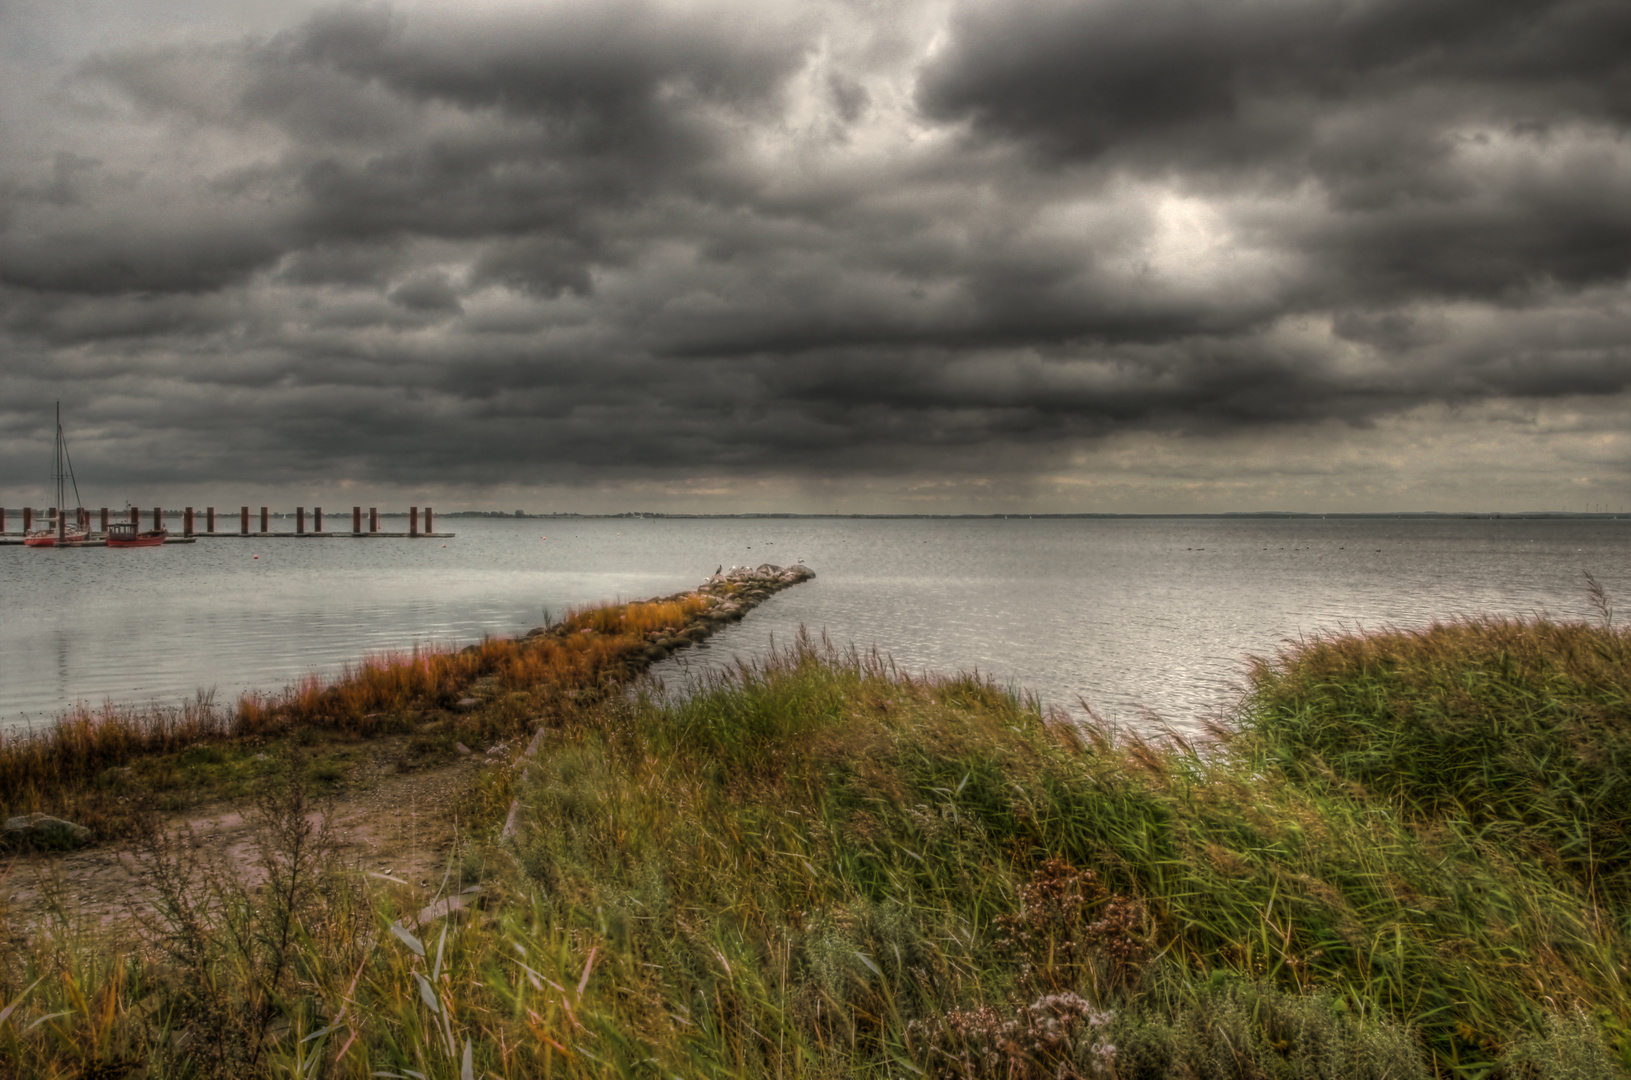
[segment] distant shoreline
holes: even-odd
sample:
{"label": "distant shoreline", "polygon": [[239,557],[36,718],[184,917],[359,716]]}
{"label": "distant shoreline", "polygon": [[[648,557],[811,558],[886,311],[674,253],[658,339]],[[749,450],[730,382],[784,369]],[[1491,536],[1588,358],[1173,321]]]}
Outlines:
{"label": "distant shoreline", "polygon": [[[568,512],[533,513],[517,511],[462,510],[436,513],[438,519],[456,518],[506,520],[622,520],[645,519],[702,520],[1274,520],[1504,520],[1631,520],[1631,511],[1611,512],[1532,511],[1439,511],[1343,512],[1246,511],[1211,513],[990,513],[938,514],[885,513],[867,514],[767,512],[729,513],[645,512],[592,513]],[[268,511],[270,520],[294,519],[298,514],[287,511]],[[380,510],[379,518],[408,518],[404,511]],[[162,511],[164,519],[183,517],[182,509]]]}
{"label": "distant shoreline", "polygon": [[437,514],[439,518],[534,519],[584,519],[775,520],[1007,520],[1037,519],[1056,520],[1184,519],[1329,519],[1352,520],[1409,519],[1499,520],[1631,520],[1631,512],[1520,511],[1516,512],[1434,511],[1410,512],[1338,512],[1328,513],[1272,511],[1205,513],[1100,513],[928,514],[748,513],[726,514],[634,511],[600,514],[569,512],[535,513],[465,510]]}

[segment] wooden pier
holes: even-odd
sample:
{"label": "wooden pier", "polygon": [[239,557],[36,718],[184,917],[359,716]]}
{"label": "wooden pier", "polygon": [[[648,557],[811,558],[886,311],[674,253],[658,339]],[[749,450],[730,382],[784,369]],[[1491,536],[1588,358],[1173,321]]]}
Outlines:
{"label": "wooden pier", "polygon": [[[91,533],[87,540],[65,545],[61,548],[54,546],[47,550],[58,550],[66,548],[97,547],[107,547],[106,533]],[[19,533],[0,534],[0,546],[24,546],[24,535]],[[181,544],[195,544],[198,538],[173,535],[163,541],[164,545]]]}
{"label": "wooden pier", "polygon": [[[151,508],[151,529],[164,529],[166,516],[179,513],[181,530],[168,537],[165,543],[192,543],[200,539],[226,538],[249,539],[449,539],[456,535],[450,532],[436,532],[433,507],[423,507],[423,529],[420,506],[409,507],[407,532],[382,530],[379,508],[369,507],[365,526],[362,506],[352,506],[350,531],[326,529],[322,507],[313,507],[309,520],[305,506],[295,508],[293,531],[276,531],[270,507],[259,506],[258,528],[252,529],[251,507],[241,505],[236,529],[219,530],[216,507],[204,507],[202,528],[193,507],[167,512],[161,507]],[[36,520],[41,527],[55,528],[58,512],[54,507],[42,512],[30,507],[16,512],[21,531],[8,532],[12,512],[0,506],[0,545],[22,545],[27,534],[36,531]],[[107,506],[100,509],[100,530],[92,531],[92,513],[83,507],[73,512],[80,528],[88,532],[90,540],[71,546],[103,546],[112,516]],[[131,524],[141,527],[142,510],[134,506],[117,513],[121,518],[127,513]]]}

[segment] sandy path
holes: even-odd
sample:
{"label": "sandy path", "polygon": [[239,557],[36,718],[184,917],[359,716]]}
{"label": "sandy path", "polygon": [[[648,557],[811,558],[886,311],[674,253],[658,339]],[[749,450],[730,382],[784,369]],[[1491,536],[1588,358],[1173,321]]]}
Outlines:
{"label": "sandy path", "polygon": [[[458,832],[453,808],[479,772],[498,765],[478,754],[449,763],[405,773],[396,770],[405,739],[377,739],[368,760],[357,766],[328,809],[337,853],[344,864],[359,874],[396,879],[413,899],[428,901],[442,883]],[[65,854],[23,854],[0,861],[0,924],[9,924],[11,935],[30,934],[54,908],[76,926],[115,925],[127,919],[132,903],[144,900],[133,853],[127,842],[107,842]],[[257,850],[253,825],[236,804],[200,807],[167,820],[166,829],[174,834],[189,829],[196,845],[216,849],[253,880]]]}

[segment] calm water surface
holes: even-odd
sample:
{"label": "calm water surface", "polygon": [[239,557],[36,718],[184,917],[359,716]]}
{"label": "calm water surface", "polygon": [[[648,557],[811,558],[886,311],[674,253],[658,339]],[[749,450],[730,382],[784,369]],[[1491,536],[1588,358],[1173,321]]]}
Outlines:
{"label": "calm water surface", "polygon": [[248,689],[275,689],[307,672],[333,673],[368,652],[515,633],[575,604],[665,594],[698,584],[717,565],[807,562],[818,578],[777,596],[699,651],[654,669],[672,688],[711,666],[758,653],[806,626],[841,643],[879,648],[908,670],[978,670],[1067,708],[1084,698],[1103,714],[1137,723],[1151,711],[1183,726],[1228,702],[1251,654],[1271,652],[1290,638],[1334,629],[1412,626],[1468,612],[1592,617],[1581,586],[1583,568],[1596,575],[1631,615],[1631,521],[1474,519],[748,520],[508,520],[443,518],[458,537],[446,541],[223,539],[137,551],[0,549],[0,726],[43,722],[77,701],[174,702],[211,688],[223,702]]}

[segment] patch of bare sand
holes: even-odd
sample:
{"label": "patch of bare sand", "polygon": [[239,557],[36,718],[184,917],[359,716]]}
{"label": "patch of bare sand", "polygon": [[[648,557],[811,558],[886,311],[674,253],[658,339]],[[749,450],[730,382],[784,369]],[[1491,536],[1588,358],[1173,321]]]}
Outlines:
{"label": "patch of bare sand", "polygon": [[[460,830],[454,807],[482,770],[499,766],[503,759],[476,754],[406,772],[397,770],[407,740],[389,737],[371,743],[372,753],[355,767],[345,786],[312,815],[314,825],[327,812],[337,857],[356,874],[391,883],[414,903],[427,902],[442,884]],[[108,927],[127,920],[132,909],[147,904],[138,873],[138,858],[128,841],[113,841],[66,853],[24,853],[0,861],[0,909],[14,934],[25,933],[53,912],[79,926]],[[251,884],[259,877],[255,826],[239,804],[222,804],[197,808],[165,819],[164,830],[174,836],[190,836],[193,844],[221,856]]]}

